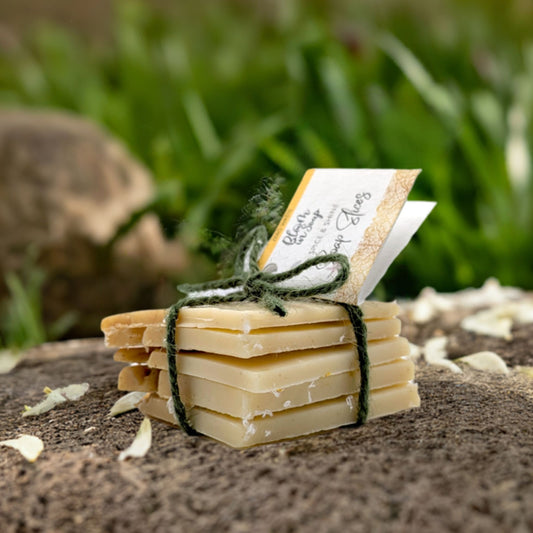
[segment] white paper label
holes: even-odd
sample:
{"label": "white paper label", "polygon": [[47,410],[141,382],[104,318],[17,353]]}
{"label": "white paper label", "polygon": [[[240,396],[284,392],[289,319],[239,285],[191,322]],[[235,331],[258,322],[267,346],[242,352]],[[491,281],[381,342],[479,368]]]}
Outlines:
{"label": "white paper label", "polygon": [[[312,169],[306,173],[278,227],[266,247],[259,261],[260,268],[274,273],[285,271],[312,257],[340,252],[350,258],[351,267],[349,281],[330,298],[337,300],[360,304],[373,289],[392,261],[408,242],[432,208],[428,205],[411,206],[403,211],[407,196],[420,170],[368,169]],[[325,282],[334,277],[336,273],[335,265],[323,265],[312,268],[290,282],[290,286],[306,286]],[[401,213],[397,230],[391,233]]]}
{"label": "white paper label", "polygon": [[361,303],[371,294],[392,263],[408,243],[435,206],[437,202],[407,201],[399,215],[392,229],[377,256],[375,261],[360,290],[358,296],[358,302]]}

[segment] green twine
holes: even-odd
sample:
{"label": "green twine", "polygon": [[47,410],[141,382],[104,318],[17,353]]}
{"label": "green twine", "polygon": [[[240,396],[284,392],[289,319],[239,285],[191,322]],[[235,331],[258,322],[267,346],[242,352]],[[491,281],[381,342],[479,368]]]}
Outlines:
{"label": "green twine", "polygon": [[363,318],[362,312],[359,306],[340,302],[336,303],[346,309],[353,329],[358,353],[360,373],[360,389],[358,399],[358,417],[355,424],[357,426],[363,425],[368,417],[369,403],[369,376],[370,364],[367,349],[367,330]]}
{"label": "green twine", "polygon": [[[282,317],[287,316],[284,301],[331,293],[342,286],[348,278],[350,266],[347,257],[341,254],[322,255],[312,258],[289,270],[281,273],[269,273],[260,270],[257,263],[259,255],[268,238],[267,232],[264,226],[257,226],[246,235],[241,243],[235,264],[235,274],[231,278],[192,285],[181,285],[177,288],[188,295],[170,307],[166,317],[166,343],[169,378],[174,412],[182,429],[189,435],[198,435],[187,418],[186,409],[180,398],[176,357],[176,324],[181,308],[244,301],[256,302]],[[366,421],[368,409],[369,384],[368,380],[369,364],[367,349],[366,329],[360,308],[356,305],[337,302],[346,310],[354,331],[360,367],[361,381],[358,405],[359,409],[356,425],[361,425]],[[335,278],[328,282],[304,288],[288,288],[278,284],[295,277],[312,267],[335,262],[339,267]],[[213,291],[208,296],[204,291]]]}

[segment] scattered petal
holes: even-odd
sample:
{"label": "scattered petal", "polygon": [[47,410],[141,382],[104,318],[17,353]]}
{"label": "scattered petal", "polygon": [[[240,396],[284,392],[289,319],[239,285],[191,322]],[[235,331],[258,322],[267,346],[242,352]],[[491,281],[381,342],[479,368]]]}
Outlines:
{"label": "scattered petal", "polygon": [[513,318],[518,322],[522,324],[533,323],[533,302],[529,301],[524,301],[519,303],[515,304],[515,310]]}
{"label": "scattered petal", "polygon": [[517,302],[509,302],[500,304],[495,306],[490,309],[479,312],[464,319],[461,324],[464,329],[489,336],[501,337],[507,340],[512,340],[512,334],[511,332],[514,322],[525,324],[533,322],[533,302],[528,300]]}
{"label": "scattered petal", "polygon": [[464,305],[471,308],[501,304],[507,302],[523,298],[525,294],[523,290],[513,287],[502,287],[498,280],[494,278],[489,278],[480,289],[467,289],[456,293],[462,300]]}
{"label": "scattered petal", "polygon": [[426,362],[431,365],[445,367],[455,373],[462,373],[462,370],[455,364],[447,358],[448,354],[446,350],[446,346],[448,341],[447,337],[444,336],[440,337],[434,337],[428,340],[425,344],[423,350]]}
{"label": "scattered petal", "polygon": [[404,304],[404,307],[413,321],[417,323],[425,323],[436,317],[441,313],[455,309],[472,309],[502,304],[511,302],[525,298],[526,293],[520,289],[512,287],[502,287],[498,281],[493,278],[489,278],[481,288],[477,289],[470,288],[453,293],[437,293],[433,288],[429,287],[423,289],[418,297],[412,302]]}
{"label": "scattered petal", "polygon": [[454,306],[453,302],[451,301],[443,295],[438,293],[431,287],[426,287],[421,292],[418,298],[413,302],[413,306],[411,312],[411,318],[417,323],[425,323],[427,322],[442,312],[452,310]]}
{"label": "scattered petal", "polygon": [[466,363],[473,368],[486,371],[503,374],[508,374],[509,370],[506,364],[500,356],[494,352],[488,351],[483,351],[459,358],[458,361]]}
{"label": "scattered petal", "polygon": [[429,322],[436,314],[436,310],[433,305],[429,302],[425,300],[421,299],[417,299],[414,303],[410,314],[411,318],[415,323],[422,324]]}
{"label": "scattered petal", "polygon": [[19,359],[19,355],[8,349],[2,349],[0,352],[0,374],[5,374],[10,372],[16,365]]}
{"label": "scattered petal", "polygon": [[151,446],[151,424],[149,418],[145,417],[140,426],[135,438],[129,447],[121,452],[118,459],[122,461],[130,457],[144,457],[150,448]]}
{"label": "scattered petal", "polygon": [[63,388],[55,389],[67,398],[65,399],[72,401],[76,401],[86,394],[89,389],[89,383],[83,383],[81,384],[74,384]]}
{"label": "scattered petal", "polygon": [[447,354],[446,347],[448,339],[446,336],[434,337],[425,342],[424,349],[424,353],[426,361],[430,363],[443,359],[447,358]]}
{"label": "scattered petal", "polygon": [[25,407],[25,411],[22,415],[23,417],[30,416],[36,416],[49,411],[57,405],[65,402],[68,400],[75,401],[82,397],[89,389],[89,383],[83,383],[81,384],[73,384],[65,387],[52,390],[47,387],[43,390],[48,396],[38,404],[30,408]]}
{"label": "scattered petal", "polygon": [[512,319],[509,315],[507,308],[497,307],[479,312],[464,318],[461,323],[461,327],[465,330],[480,334],[496,337],[500,337],[509,340],[513,339],[511,331],[513,323]]}
{"label": "scattered petal", "polygon": [[440,366],[448,369],[454,373],[462,373],[462,371],[458,365],[447,359],[443,359],[430,363],[435,366]]}
{"label": "scattered petal", "polygon": [[111,408],[108,414],[109,417],[113,417],[123,413],[128,412],[136,408],[141,399],[147,394],[143,392],[134,391],[127,394],[118,399]]}
{"label": "scattered petal", "polygon": [[5,440],[0,442],[0,446],[7,446],[15,449],[19,451],[27,461],[32,462],[36,461],[36,460],[45,447],[41,439],[35,436],[24,434],[15,439]]}
{"label": "scattered petal", "polygon": [[58,392],[50,392],[47,396],[43,401],[32,407],[26,406],[24,408],[25,410],[22,415],[23,417],[30,416],[37,416],[41,414],[49,411],[57,405],[66,401],[66,398]]}

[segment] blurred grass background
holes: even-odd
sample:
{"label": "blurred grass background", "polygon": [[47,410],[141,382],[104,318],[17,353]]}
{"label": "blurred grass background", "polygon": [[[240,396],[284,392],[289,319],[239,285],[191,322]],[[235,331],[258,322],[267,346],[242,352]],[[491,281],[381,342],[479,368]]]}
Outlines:
{"label": "blurred grass background", "polygon": [[388,272],[378,291],[381,298],[413,295],[426,285],[445,291],[480,285],[491,275],[503,283],[533,289],[531,126],[533,95],[533,2],[512,0],[503,4],[495,0],[415,1],[383,0],[372,2],[288,0],[247,2],[234,0],[195,2],[118,2],[98,13],[93,21],[79,16],[54,23],[34,21],[22,29],[16,43],[4,38],[0,59],[0,106],[64,108],[95,120],[119,137],[153,173],[158,193],[147,209],[157,213],[168,235],[180,235],[192,251],[211,253],[204,239],[206,227],[231,236],[241,208],[263,175],[277,175],[285,177],[287,200],[308,167],[423,168],[411,199],[435,199],[439,205],[413,241]]}

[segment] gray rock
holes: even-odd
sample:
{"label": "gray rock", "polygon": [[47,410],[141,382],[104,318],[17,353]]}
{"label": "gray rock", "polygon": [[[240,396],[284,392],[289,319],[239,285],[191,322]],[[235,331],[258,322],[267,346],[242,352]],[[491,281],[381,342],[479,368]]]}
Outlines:
{"label": "gray rock", "polygon": [[[44,305],[45,319],[52,321],[71,309],[79,312],[80,319],[75,334],[97,334],[99,319],[107,314],[142,307],[166,305],[174,296],[164,278],[168,275],[178,275],[186,263],[185,252],[179,242],[164,240],[157,218],[151,214],[144,215],[123,238],[109,246],[117,231],[131,216],[151,201],[154,191],[149,172],[129,154],[119,142],[88,121],[64,113],[18,110],[0,112],[0,259],[0,272],[3,278],[7,271],[20,271],[32,246],[38,251],[38,263],[47,273]],[[3,287],[0,292],[4,297],[7,290]]]}

